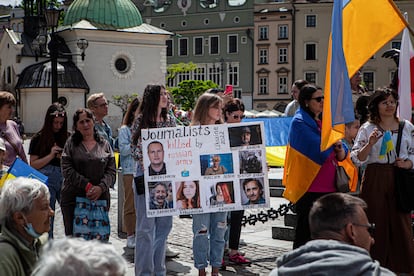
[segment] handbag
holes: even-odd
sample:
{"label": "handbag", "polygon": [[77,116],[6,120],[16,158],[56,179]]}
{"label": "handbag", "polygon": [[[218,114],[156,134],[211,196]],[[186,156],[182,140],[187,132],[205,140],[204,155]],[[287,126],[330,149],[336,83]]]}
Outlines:
{"label": "handbag", "polygon": [[110,234],[110,224],[106,200],[99,200],[93,201],[87,198],[81,197],[76,197],[76,204],[74,213],[73,228],[73,237],[81,237],[86,240],[90,240],[95,239],[108,242]]}
{"label": "handbag", "polygon": [[[395,193],[397,205],[398,210],[405,213],[410,213],[414,208],[414,169],[407,169],[395,167]],[[397,143],[396,148],[396,152],[398,158],[399,155],[400,148],[401,144],[402,134],[405,122],[401,121],[399,124]]]}
{"label": "handbag", "polygon": [[344,167],[337,164],[336,162],[332,161],[334,164],[336,169],[335,176],[335,186],[338,192],[341,192],[346,193],[350,192],[349,183],[350,178],[346,172],[345,168]]}
{"label": "handbag", "polygon": [[139,195],[141,195],[145,193],[145,188],[144,175],[142,175],[140,176],[134,177],[134,181],[136,193]]}

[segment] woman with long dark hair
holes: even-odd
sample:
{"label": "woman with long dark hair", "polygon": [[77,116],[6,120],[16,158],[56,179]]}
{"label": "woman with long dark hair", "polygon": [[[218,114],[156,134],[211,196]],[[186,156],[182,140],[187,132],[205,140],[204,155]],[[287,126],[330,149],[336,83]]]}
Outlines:
{"label": "woman with long dark hair", "polygon": [[[67,128],[67,115],[63,106],[59,103],[54,103],[49,106],[46,112],[44,122],[41,130],[34,135],[31,140],[29,149],[30,161],[30,165],[41,172],[48,177],[48,186],[50,194],[50,206],[54,212],[56,201],[60,202],[60,193],[63,179],[60,165],[61,161],[61,155],[64,146],[69,135]],[[51,226],[48,237],[53,238],[53,227],[54,219],[52,216],[51,221]]]}
{"label": "woman with long dark hair", "polygon": [[136,225],[135,234],[136,238],[135,255],[135,275],[166,275],[165,257],[166,243],[168,235],[172,227],[172,216],[158,217],[147,217],[146,213],[147,211],[144,190],[144,181],[143,177],[144,173],[142,144],[141,137],[141,129],[154,128],[172,127],[176,126],[175,120],[168,115],[168,97],[164,86],[160,85],[147,85],[144,91],[141,102],[138,108],[135,120],[132,129],[132,141],[131,145],[133,158],[137,161],[134,177],[135,185],[134,184],[135,191],[134,195],[136,215]]}
{"label": "woman with long dark hair", "polygon": [[75,113],[73,117],[73,133],[66,142],[62,155],[62,159],[61,163],[64,180],[61,192],[61,208],[63,216],[65,229],[65,233],[68,237],[73,235],[73,226],[76,197],[88,198],[90,200],[106,200],[107,204],[106,208],[109,210],[110,204],[110,194],[109,190],[116,177],[115,159],[110,145],[108,141],[99,135],[94,127],[95,123],[93,114],[91,110],[84,108],[80,108]]}
{"label": "woman with long dark hair", "polygon": [[127,248],[135,248],[135,219],[134,196],[133,189],[132,191],[133,176],[135,169],[135,162],[132,157],[131,148],[131,128],[135,118],[135,114],[139,104],[139,99],[135,97],[128,106],[127,110],[123,119],[122,125],[118,132],[118,137],[120,158],[120,162],[122,170],[124,196],[123,213],[123,220],[127,235]]}
{"label": "woman with long dark hair", "polygon": [[398,138],[399,120],[397,116],[398,95],[393,89],[383,88],[375,91],[368,104],[369,120],[360,127],[351,154],[352,159],[357,166],[366,166],[362,179],[360,197],[366,201],[368,206],[367,215],[370,222],[375,223],[376,227],[374,235],[375,243],[371,249],[371,256],[380,262],[380,264],[398,274],[414,274],[414,245],[410,213],[401,212],[397,208],[395,192],[395,167],[413,169],[414,159],[414,143],[413,139],[414,127],[408,120],[404,120],[399,158],[397,157],[395,149],[388,152],[381,153],[384,136],[391,137],[392,143],[395,147]]}
{"label": "woman with long dark hair", "polygon": [[323,93],[321,88],[317,86],[307,84],[301,88],[299,95],[299,101],[300,107],[293,117],[289,132],[289,138],[286,156],[283,183],[286,188],[283,196],[296,205],[297,219],[297,225],[295,231],[295,239],[292,248],[296,248],[311,240],[308,218],[313,202],[323,195],[337,191],[335,184],[336,177],[335,174],[337,162],[345,159],[347,154],[346,147],[341,141],[337,142],[327,150],[323,151],[320,150],[321,139],[322,113],[324,101]]}

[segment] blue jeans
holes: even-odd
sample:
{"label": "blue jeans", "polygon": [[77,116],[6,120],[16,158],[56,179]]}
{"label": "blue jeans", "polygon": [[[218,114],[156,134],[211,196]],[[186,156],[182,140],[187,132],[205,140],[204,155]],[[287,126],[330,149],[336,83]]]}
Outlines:
{"label": "blue jeans", "polygon": [[220,212],[216,213],[196,214],[192,215],[193,219],[193,248],[194,264],[197,269],[205,269],[208,265],[208,260],[210,256],[210,265],[217,268],[221,267],[221,264],[223,256],[225,242],[224,237],[227,227],[227,212]]}
{"label": "blue jeans", "polygon": [[135,191],[135,185],[133,185],[134,191],[134,197],[136,216],[136,227],[135,234],[136,238],[135,255],[135,276],[144,276],[149,275],[162,276],[166,275],[165,256],[166,242],[169,234],[172,228],[172,216],[160,217],[154,217],[148,218],[146,215],[146,206],[145,195],[138,195]]}
{"label": "blue jeans", "polygon": [[[55,211],[55,207],[56,201],[60,202],[60,195],[63,178],[61,170],[61,167],[51,165],[47,165],[42,168],[38,170],[48,177],[48,187],[50,194],[50,207],[51,207],[53,211]],[[52,217],[50,221],[50,225],[49,238],[53,238],[54,221],[54,217]]]}

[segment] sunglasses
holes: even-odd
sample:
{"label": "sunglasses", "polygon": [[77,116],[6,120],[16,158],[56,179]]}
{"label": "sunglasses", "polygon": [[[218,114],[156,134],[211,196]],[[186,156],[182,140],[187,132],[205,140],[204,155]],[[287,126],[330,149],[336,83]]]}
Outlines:
{"label": "sunglasses", "polygon": [[321,102],[324,98],[324,96],[321,96],[319,97],[310,98],[317,101],[317,102]]}
{"label": "sunglasses", "polygon": [[50,116],[59,117],[65,117],[66,113],[64,112],[55,111],[49,114]]}
{"label": "sunglasses", "polygon": [[231,115],[233,119],[237,119],[235,120],[240,119],[246,118],[245,117],[245,115],[239,115],[233,114],[235,115]]}
{"label": "sunglasses", "polygon": [[363,227],[367,228],[367,230],[371,236],[374,235],[375,229],[375,224],[373,223],[364,224],[352,223],[352,225]]}

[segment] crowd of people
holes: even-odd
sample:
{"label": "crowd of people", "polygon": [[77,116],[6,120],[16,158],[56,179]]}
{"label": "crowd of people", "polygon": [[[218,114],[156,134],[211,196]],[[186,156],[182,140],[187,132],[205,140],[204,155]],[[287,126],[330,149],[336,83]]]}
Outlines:
{"label": "crowd of people", "polygon": [[[404,274],[411,275],[414,271],[414,246],[411,213],[398,210],[395,191],[396,167],[413,170],[414,158],[414,142],[412,134],[414,127],[410,121],[401,119],[397,117],[398,93],[390,88],[379,88],[370,94],[361,85],[360,71],[350,79],[356,120],[345,125],[345,137],[324,151],[320,151],[321,137],[321,126],[324,98],[322,89],[312,84],[304,84],[297,93],[296,81],[292,88],[292,96],[296,96],[299,106],[293,116],[290,128],[283,180],[285,187],[284,197],[295,204],[297,219],[293,251],[278,259],[278,267],[271,275],[294,275],[311,271],[316,271],[328,274],[338,269],[348,275],[364,274],[362,272],[374,271],[382,275]],[[336,186],[336,166],[349,163],[353,168],[349,183],[351,194],[339,194],[348,197],[340,200]],[[398,156],[395,149],[401,120],[405,123],[401,135],[401,148]],[[389,151],[381,152],[386,142],[392,144]],[[365,236],[359,235],[359,228],[365,228]],[[337,245],[330,240],[328,247],[327,238],[341,242]],[[341,263],[333,260],[337,256],[342,256]],[[347,251],[355,257],[347,259]],[[355,245],[364,249],[351,247],[345,244]],[[353,207],[358,204],[363,209]],[[367,257],[360,256],[361,252]],[[306,167],[306,173],[302,170]]]}
{"label": "crowd of people", "polygon": [[[379,155],[385,131],[389,131],[395,146],[401,119],[397,118],[398,94],[390,88],[377,89],[370,97],[358,84],[358,91],[353,93],[357,120],[346,125],[344,140],[336,141],[328,150],[321,151],[321,125],[324,97],[322,88],[298,79],[292,86],[293,100],[284,113],[293,117],[290,126],[283,181],[285,188],[284,196],[295,205],[297,220],[293,250],[279,258],[271,275],[292,275],[305,274],[311,271],[329,274],[339,270],[350,275],[368,273],[386,275],[414,273],[414,245],[410,213],[398,211],[396,202],[394,166],[411,170],[414,164],[414,126],[406,119],[402,133],[400,155],[390,151],[384,157]],[[106,210],[110,208],[110,189],[116,182],[115,145],[111,128],[104,119],[108,112],[108,101],[103,93],[92,94],[87,101],[88,108],[78,108],[74,114],[72,131],[68,131],[68,115],[62,104],[54,103],[47,110],[42,128],[32,137],[29,150],[30,160],[25,155],[17,124],[11,118],[15,101],[13,95],[7,92],[0,92],[0,171],[2,177],[17,157],[49,177],[47,186],[35,179],[19,178],[5,182],[0,194],[0,270],[9,275],[55,275],[63,271],[83,275],[124,275],[127,266],[123,257],[108,244],[94,241],[85,242],[77,237],[106,240],[96,235],[86,236],[74,229],[75,211],[81,204],[80,197],[93,202],[102,201]],[[123,220],[127,235],[127,247],[134,250],[135,275],[167,275],[165,263],[168,236],[173,226],[172,216],[148,217],[144,181],[144,170],[151,176],[168,174],[168,168],[164,160],[163,144],[155,140],[143,149],[141,129],[174,127],[182,123],[172,110],[173,97],[163,85],[149,84],[141,96],[130,103],[118,133],[118,146],[124,189]],[[252,263],[239,250],[242,217],[244,213],[237,211],[192,214],[193,248],[194,266],[200,275],[207,275],[206,269],[211,266],[212,275],[219,275],[219,269],[225,265],[224,259],[240,265]],[[197,98],[189,126],[241,123],[245,109],[241,100],[222,95],[211,88]],[[149,182],[149,210],[173,208],[171,199],[175,197],[178,209],[200,209],[200,183],[196,180],[177,182],[174,192],[170,182]],[[245,205],[265,203],[264,178],[247,178],[240,183]],[[211,187],[210,205],[217,206],[234,203],[234,188],[227,182],[217,182]],[[338,193],[335,183],[337,166],[347,161],[352,165],[357,177],[350,180],[352,194]],[[56,201],[61,205],[66,239],[53,241],[53,219]],[[205,176],[228,173],[219,153],[209,156],[210,165],[202,171]],[[241,127],[238,146],[245,147],[255,142],[252,134],[253,128]],[[368,101],[359,109],[356,95]],[[148,157],[149,167],[144,167],[144,157]],[[255,158],[263,168],[265,160]],[[81,274],[77,271],[81,267],[89,273]],[[359,82],[355,75],[350,82]]]}

